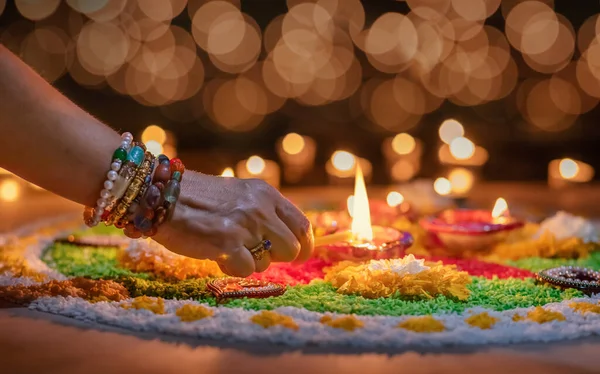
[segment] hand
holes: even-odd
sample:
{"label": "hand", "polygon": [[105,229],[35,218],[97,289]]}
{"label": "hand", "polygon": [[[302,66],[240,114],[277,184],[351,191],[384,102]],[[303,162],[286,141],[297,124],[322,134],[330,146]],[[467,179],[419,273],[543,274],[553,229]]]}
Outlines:
{"label": "hand", "polygon": [[[304,261],[308,259],[314,246],[314,241],[311,224],[301,211],[275,189],[261,180],[246,180],[205,175],[191,171],[186,171],[182,183],[181,193],[172,219],[161,226],[155,239],[171,251],[190,257],[201,259],[210,259],[216,261],[224,273],[234,276],[246,277],[255,272],[261,272],[267,269],[271,261],[278,262]],[[271,250],[259,261],[255,261],[248,249],[256,246],[266,239],[270,240],[272,244]]]}

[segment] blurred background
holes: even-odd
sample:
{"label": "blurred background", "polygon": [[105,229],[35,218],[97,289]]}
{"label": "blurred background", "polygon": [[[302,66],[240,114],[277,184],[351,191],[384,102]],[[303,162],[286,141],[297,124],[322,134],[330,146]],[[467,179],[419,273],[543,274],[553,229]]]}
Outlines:
{"label": "blurred background", "polygon": [[[0,0],[0,41],[67,96],[110,126],[142,137],[152,151],[180,157],[188,167],[208,173],[262,178],[277,186],[314,186],[351,183],[356,163],[361,164],[371,184],[386,185],[427,178],[439,194],[466,195],[476,181],[539,181],[556,188],[597,179],[593,167],[598,164],[600,79],[600,5],[599,1],[445,0],[53,0]],[[12,196],[15,185],[0,185],[0,196]]]}

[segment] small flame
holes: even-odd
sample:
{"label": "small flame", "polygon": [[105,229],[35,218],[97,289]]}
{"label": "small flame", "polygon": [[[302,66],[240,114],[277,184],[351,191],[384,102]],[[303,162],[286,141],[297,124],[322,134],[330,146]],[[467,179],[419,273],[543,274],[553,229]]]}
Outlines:
{"label": "small flame", "polygon": [[235,176],[234,172],[232,168],[229,167],[224,169],[221,175],[223,177],[233,177]]}
{"label": "small flame", "polygon": [[371,225],[369,202],[362,170],[359,164],[357,162],[356,167],[354,195],[352,203],[352,208],[353,218],[351,227],[351,231],[355,239],[361,241],[373,241],[373,231]]}
{"label": "small flame", "polygon": [[494,207],[492,211],[492,216],[493,218],[497,218],[508,215],[508,205],[505,199],[501,198],[498,198],[495,203]]}

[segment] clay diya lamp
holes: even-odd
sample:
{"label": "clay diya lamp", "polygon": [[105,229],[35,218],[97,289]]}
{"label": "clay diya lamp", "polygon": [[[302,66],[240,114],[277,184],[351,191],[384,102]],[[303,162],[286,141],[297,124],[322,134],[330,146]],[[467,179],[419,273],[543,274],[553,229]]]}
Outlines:
{"label": "clay diya lamp", "polygon": [[413,244],[413,237],[409,234],[390,227],[371,225],[370,206],[363,177],[361,168],[357,166],[353,199],[348,199],[348,210],[352,219],[349,229],[338,229],[330,234],[315,238],[315,255],[335,261],[348,260],[359,261],[375,259],[390,259],[404,256],[405,250]]}
{"label": "clay diya lamp", "polygon": [[404,256],[406,249],[410,247],[413,243],[413,237],[409,233],[400,231],[390,227],[376,226],[371,226],[372,234],[372,238],[366,239],[361,239],[350,230],[341,230],[332,234],[315,238],[315,255],[319,257],[326,258],[332,261],[362,261],[384,259],[400,258]]}
{"label": "clay diya lamp", "polygon": [[504,240],[509,232],[524,226],[524,222],[509,215],[505,199],[499,198],[493,210],[453,209],[443,211],[439,215],[422,219],[419,223],[423,228],[436,237],[443,246],[454,254],[463,256],[473,252],[481,252],[489,249]]}

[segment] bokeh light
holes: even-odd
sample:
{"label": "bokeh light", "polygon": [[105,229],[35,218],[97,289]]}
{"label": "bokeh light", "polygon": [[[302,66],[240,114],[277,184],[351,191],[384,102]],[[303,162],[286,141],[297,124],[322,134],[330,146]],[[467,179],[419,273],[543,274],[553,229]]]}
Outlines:
{"label": "bokeh light", "polygon": [[[422,164],[413,157],[426,147],[406,132],[416,133],[433,117],[428,114],[440,109],[465,120],[463,107],[470,107],[487,122],[523,121],[527,132],[558,132],[588,126],[579,116],[596,109],[600,98],[600,19],[596,13],[570,20],[555,7],[554,0],[404,0],[405,11],[386,11],[367,17],[361,0],[287,0],[287,11],[267,20],[253,18],[239,0],[25,0],[15,0],[13,8],[23,17],[7,26],[0,34],[0,42],[23,59],[48,82],[54,83],[67,74],[81,86],[128,96],[141,105],[156,107],[158,113],[185,126],[200,125],[218,133],[265,131],[279,114],[286,116],[307,107],[307,117],[317,112],[323,121],[356,123],[376,134],[396,134],[385,149],[396,158],[385,164],[393,181],[408,181],[418,174]],[[463,124],[450,117],[439,126],[439,159],[442,164],[465,167],[482,166],[488,159],[487,151],[466,138]],[[150,144],[151,152],[178,153],[175,145],[168,142],[164,129],[153,125],[144,130],[141,140]],[[347,151],[335,151],[327,165],[341,171],[352,171],[358,159]],[[303,136],[291,132],[281,142],[283,152],[293,155],[306,151]],[[464,190],[469,183],[464,170],[447,175],[453,191]],[[0,0],[0,15],[6,6],[6,0]]]}
{"label": "bokeh light", "polygon": [[416,146],[416,142],[414,138],[410,134],[404,133],[400,133],[395,136],[392,140],[391,145],[393,150],[397,153],[401,155],[405,155],[409,154],[413,152]]}
{"label": "bokeh light", "polygon": [[221,174],[222,177],[233,177],[235,176],[234,171],[231,167],[226,167]]}
{"label": "bokeh light", "polygon": [[461,195],[465,194],[471,190],[473,186],[474,182],[474,176],[472,171],[468,169],[464,168],[455,168],[449,173],[448,177],[451,187],[452,192],[456,194]]}
{"label": "bokeh light", "polygon": [[265,170],[266,164],[263,158],[260,157],[255,155],[250,157],[249,158],[246,163],[246,168],[250,174],[256,175],[260,174]]}
{"label": "bokeh light", "polygon": [[19,197],[21,193],[21,188],[18,182],[13,179],[6,179],[0,183],[0,200],[8,202],[16,201]]}
{"label": "bokeh light", "polygon": [[578,175],[579,171],[579,166],[576,161],[572,160],[574,159],[565,158],[560,161],[559,166],[559,171],[561,176],[566,179],[572,179]]}
{"label": "bokeh light", "polygon": [[304,138],[300,135],[296,133],[290,133],[285,136],[282,141],[282,147],[285,152],[291,155],[295,155],[300,153],[304,149],[305,145]]}
{"label": "bokeh light", "polygon": [[415,163],[408,160],[402,159],[398,159],[393,165],[391,169],[391,176],[394,181],[399,181],[401,182],[408,181],[414,177],[418,171],[418,167]]}
{"label": "bokeh light", "polygon": [[155,140],[150,140],[146,142],[145,143],[148,152],[152,153],[153,155],[157,156],[163,153],[163,148],[162,144]]}
{"label": "bokeh light", "polygon": [[146,143],[150,141],[154,141],[161,145],[163,145],[167,139],[167,135],[164,129],[159,126],[155,125],[149,125],[143,132],[141,138],[142,138],[142,142]]}
{"label": "bokeh light", "polygon": [[387,194],[386,201],[389,206],[394,207],[398,206],[404,202],[404,196],[400,193],[396,191],[392,191]]}
{"label": "bokeh light", "polygon": [[[19,12],[26,18],[33,21],[38,21],[48,17],[54,13],[60,4],[61,0],[15,0],[15,4]],[[5,5],[0,4],[0,14]]]}
{"label": "bokeh light", "polygon": [[470,158],[474,155],[475,151],[475,146],[473,142],[467,138],[461,136],[454,139],[450,142],[450,152],[456,159],[461,160],[465,160]]}
{"label": "bokeh light", "polygon": [[457,121],[453,119],[449,119],[444,121],[441,125],[439,129],[439,134],[440,138],[444,143],[449,144],[456,138],[464,136],[464,127]]}
{"label": "bokeh light", "polygon": [[341,171],[347,171],[351,170],[355,167],[356,163],[356,157],[352,153],[345,151],[340,150],[334,152],[331,157],[332,165],[337,169]]}
{"label": "bokeh light", "polygon": [[444,196],[449,195],[452,191],[452,187],[450,182],[448,179],[441,177],[442,178],[437,178],[434,182],[433,186],[436,193],[442,196]]}

